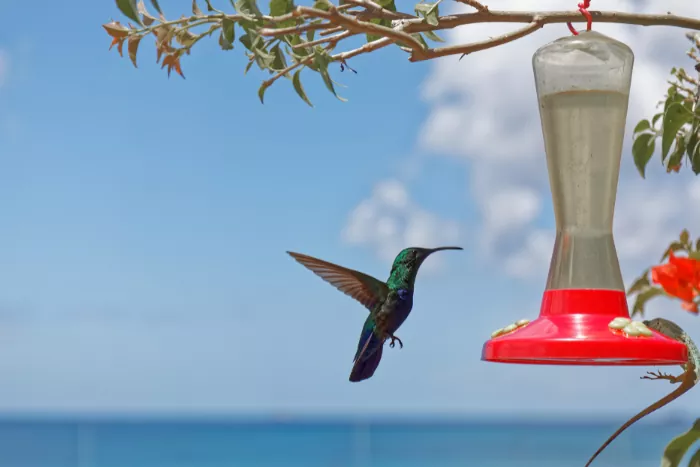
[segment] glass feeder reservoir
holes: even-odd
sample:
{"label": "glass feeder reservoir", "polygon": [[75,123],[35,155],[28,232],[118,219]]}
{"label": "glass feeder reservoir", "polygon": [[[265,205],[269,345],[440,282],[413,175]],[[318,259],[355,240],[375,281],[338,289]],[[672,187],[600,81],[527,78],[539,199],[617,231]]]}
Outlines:
{"label": "glass feeder reservoir", "polygon": [[660,365],[681,364],[688,360],[685,346],[656,332],[628,333],[610,326],[613,319],[625,323],[630,320],[625,291],[612,233],[613,218],[634,56],[628,45],[596,32],[588,31],[559,39],[540,48],[532,57],[556,224],[556,239],[539,318],[531,322],[511,325],[483,345],[482,360],[509,363],[583,365]]}

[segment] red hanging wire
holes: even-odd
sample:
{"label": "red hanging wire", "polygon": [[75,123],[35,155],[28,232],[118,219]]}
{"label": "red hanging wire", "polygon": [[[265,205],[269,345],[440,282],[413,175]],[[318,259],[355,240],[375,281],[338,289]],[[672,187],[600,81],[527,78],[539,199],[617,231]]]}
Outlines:
{"label": "red hanging wire", "polygon": [[[587,31],[590,31],[592,26],[592,16],[588,10],[591,0],[583,0],[583,2],[578,4],[578,8],[587,21]],[[578,33],[570,22],[566,24],[573,35],[578,35]]]}

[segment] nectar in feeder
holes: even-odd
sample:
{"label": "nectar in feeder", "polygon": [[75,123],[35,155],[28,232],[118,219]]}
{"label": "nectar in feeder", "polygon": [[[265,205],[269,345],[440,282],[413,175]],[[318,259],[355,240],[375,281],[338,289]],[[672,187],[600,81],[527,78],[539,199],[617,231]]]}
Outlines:
{"label": "nectar in feeder", "polygon": [[502,328],[483,345],[482,360],[509,363],[581,365],[671,365],[687,362],[687,351],[684,345],[657,333],[652,333],[641,323],[630,322],[625,290],[612,233],[613,218],[634,56],[628,45],[596,32],[588,31],[559,39],[540,48],[532,57],[556,224],[556,238],[539,317],[526,325]]}

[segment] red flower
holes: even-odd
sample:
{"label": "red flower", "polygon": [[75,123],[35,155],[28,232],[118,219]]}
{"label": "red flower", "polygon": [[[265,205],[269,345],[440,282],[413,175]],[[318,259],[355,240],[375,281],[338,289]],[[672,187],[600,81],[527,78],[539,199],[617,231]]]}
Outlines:
{"label": "red flower", "polygon": [[698,305],[694,302],[694,298],[699,294],[698,289],[700,289],[700,261],[685,257],[677,257],[671,251],[668,263],[651,268],[651,276],[652,282],[661,285],[665,292],[682,300],[682,307],[686,310],[694,313],[698,313]]}

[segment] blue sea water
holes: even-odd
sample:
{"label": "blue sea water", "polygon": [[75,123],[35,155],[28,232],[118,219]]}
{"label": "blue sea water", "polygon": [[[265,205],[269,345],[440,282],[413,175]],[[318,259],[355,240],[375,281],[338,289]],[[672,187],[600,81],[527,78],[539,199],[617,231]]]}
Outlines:
{"label": "blue sea water", "polygon": [[[380,422],[307,421],[301,422],[153,421],[59,421],[16,420],[0,422],[0,466],[5,467],[459,467],[469,466],[482,467],[582,467],[593,452],[624,420],[592,424],[573,421],[519,423],[493,422]],[[659,467],[663,449],[670,440],[690,428],[691,422],[656,424],[642,422],[621,435],[595,462],[596,467]]]}

